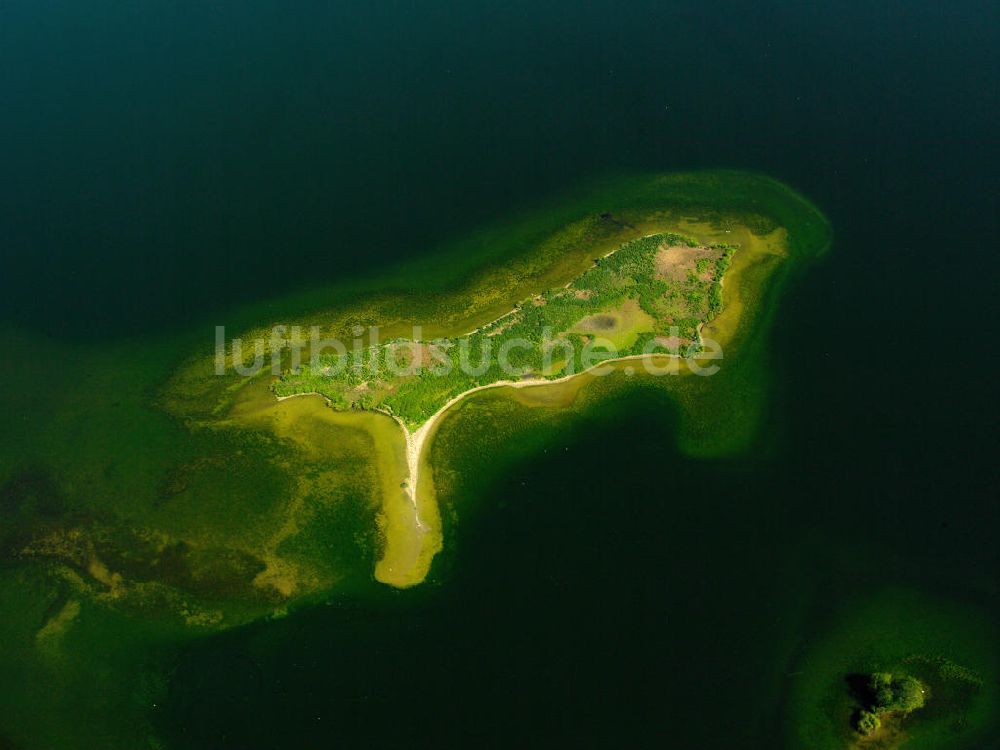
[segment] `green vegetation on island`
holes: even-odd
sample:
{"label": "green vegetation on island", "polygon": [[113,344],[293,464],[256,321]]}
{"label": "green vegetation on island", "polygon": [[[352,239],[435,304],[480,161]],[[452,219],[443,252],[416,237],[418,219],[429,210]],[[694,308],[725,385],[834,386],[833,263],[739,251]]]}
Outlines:
{"label": "green vegetation on island", "polygon": [[[163,338],[69,344],[22,331],[9,332],[12,368],[2,398],[11,425],[0,465],[0,604],[8,614],[0,633],[11,647],[0,653],[0,677],[24,689],[0,692],[6,737],[47,747],[147,746],[150,707],[162,702],[165,685],[145,679],[152,654],[190,639],[340,597],[393,602],[400,598],[380,582],[406,587],[422,582],[456,529],[452,510],[469,474],[485,483],[534,445],[530,432],[551,434],[627,390],[655,399],[685,455],[724,457],[745,451],[759,433],[769,394],[768,335],[784,288],[830,245],[830,225],[810,202],[774,179],[738,171],[713,171],[604,180],[448,243],[405,265],[236,310],[225,318],[229,335],[251,340],[275,325],[321,326],[325,334],[349,341],[356,327],[378,326],[388,342],[422,326],[426,340],[457,338],[492,324],[518,304],[526,316],[536,314],[532,299],[585,276],[599,258],[650,235],[678,235],[705,249],[738,246],[727,267],[713,266],[723,286],[676,287],[695,318],[705,336],[725,344],[725,365],[714,377],[627,377],[621,362],[607,378],[582,374],[558,383],[541,373],[539,386],[489,389],[460,401],[427,437],[419,498],[424,538],[408,545],[413,528],[394,522],[396,509],[411,508],[400,484],[407,471],[406,444],[397,423],[377,411],[329,409],[320,397],[276,400],[270,367],[253,377],[216,373],[211,325]],[[567,299],[560,303],[577,318],[562,329],[568,337],[605,336],[631,347],[651,316],[638,301],[611,312]],[[614,317],[616,327],[589,331],[578,327],[588,316]],[[708,255],[694,262],[695,276],[714,272]],[[38,724],[39,714],[60,719]],[[114,743],[102,733],[114,726]],[[378,576],[386,560],[394,569]]]}
{"label": "green vegetation on island", "polygon": [[[601,361],[657,353],[691,357],[702,351],[701,327],[722,312],[722,279],[737,248],[723,244],[700,246],[697,240],[675,233],[657,233],[626,243],[565,286],[545,291],[519,303],[512,311],[462,337],[417,341],[402,338],[352,351],[341,345],[340,352],[315,354],[313,362],[286,372],[273,386],[278,396],[320,392],[334,409],[378,409],[397,416],[414,429],[454,397],[466,391],[506,380],[556,379],[584,371]],[[614,221],[608,214],[594,218],[592,231],[601,232],[600,223]]]}
{"label": "green vegetation on island", "polygon": [[868,677],[867,686],[866,705],[859,710],[856,722],[856,728],[862,734],[868,736],[873,734],[881,727],[881,717],[894,714],[904,716],[924,705],[926,698],[927,689],[920,681],[910,675],[896,675],[886,672],[876,672]]}
{"label": "green vegetation on island", "polygon": [[[266,368],[253,378],[215,370],[214,341],[202,330],[174,338],[72,348],[26,335],[13,338],[18,369],[12,374],[8,411],[25,430],[5,453],[0,498],[9,522],[0,531],[0,556],[59,580],[67,593],[132,616],[164,618],[184,626],[218,630],[339,592],[372,590],[372,570],[388,558],[392,539],[409,532],[399,519],[410,504],[401,487],[407,472],[405,443],[396,424],[378,411],[329,409],[320,398],[277,400],[275,394],[316,388],[360,406],[376,406],[377,387],[366,398],[343,379],[308,383],[309,369],[292,372],[286,349],[281,377]],[[557,384],[578,357],[544,367],[543,352],[511,350],[510,360],[542,386],[516,390],[518,413],[458,438],[446,418],[428,439],[420,498],[426,541],[394,558],[397,572],[377,579],[409,586],[422,580],[444,538],[436,510],[438,491],[448,497],[469,451],[484,449],[479,440],[518,441],[518,430],[543,418],[554,425],[623,388],[652,387],[677,404],[677,441],[684,453],[722,456],[744,449],[755,434],[767,393],[766,335],[782,286],[829,245],[830,227],[813,205],[789,188],[760,174],[715,171],[630,177],[596,183],[520,216],[450,242],[425,259],[373,276],[247,307],[227,317],[229,334],[251,341],[277,325],[320,326],[326,335],[350,342],[354,329],[377,326],[389,342],[422,328],[427,340],[509,340],[516,332],[537,341],[548,325],[556,337],[590,346],[596,360],[608,355],[597,339],[609,339],[622,355],[655,341],[658,351],[697,355],[699,333],[725,345],[725,366],[712,378],[624,377],[624,365],[602,379],[583,374]],[[380,394],[385,406],[414,427],[456,393],[498,376],[490,371],[471,378],[459,367],[448,377],[402,378],[396,391]],[[43,383],[45,420],[29,419],[29,401],[16,395]],[[512,389],[497,389],[493,395],[514,405]],[[74,367],[43,366],[66,358]]]}
{"label": "green vegetation on island", "polygon": [[865,738],[878,737],[885,748],[900,745],[911,723],[918,720],[919,714],[910,718],[914,712],[927,713],[931,721],[944,718],[950,721],[953,732],[960,733],[973,701],[985,684],[977,674],[943,657],[932,657],[924,655],[910,655],[894,671],[878,671],[866,676],[850,675],[847,681],[860,705],[854,717],[854,729]]}
{"label": "green vegetation on island", "polygon": [[847,612],[825,637],[812,638],[790,671],[786,706],[789,750],[969,750],[996,730],[999,702],[994,627],[976,608],[911,591],[888,589],[873,601],[853,601],[846,605]]}

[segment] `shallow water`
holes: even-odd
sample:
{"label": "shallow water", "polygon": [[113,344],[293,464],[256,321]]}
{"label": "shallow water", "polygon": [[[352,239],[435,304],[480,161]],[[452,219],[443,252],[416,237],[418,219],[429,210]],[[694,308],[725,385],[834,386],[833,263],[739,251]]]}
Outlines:
{"label": "shallow water", "polygon": [[[92,709],[108,748],[153,726],[168,748],[537,745],[566,740],[587,746],[776,747],[787,737],[788,699],[798,660],[868,590],[900,585],[998,619],[994,371],[988,316],[997,268],[997,9],[980,4],[794,8],[749,4],[512,4],[494,10],[459,2],[418,9],[342,6],[319,13],[223,3],[192,9],[6,5],[0,23],[0,59],[8,108],[0,123],[4,171],[0,314],[19,331],[2,334],[12,359],[4,401],[3,471],[42,455],[76,477],[107,470],[100,432],[135,430],[115,476],[94,479],[116,488],[122,509],[147,489],[160,466],[194,452],[179,427],[146,422],[144,384],[164,378],[192,340],[241,306],[380,269],[602,173],[721,166],[761,170],[801,190],[824,210],[836,230],[834,250],[790,288],[779,306],[769,365],[771,398],[758,444],[748,456],[723,462],[679,457],[668,400],[640,390],[561,421],[523,419],[515,444],[482,448],[475,419],[453,419],[454,440],[465,445],[445,514],[447,542],[426,586],[402,592],[354,587],[355,596],[210,638],[187,641],[165,626],[82,610],[79,630],[44,672],[26,672],[11,650],[0,658],[2,689],[0,731],[30,748],[33,723],[53,747],[80,745],[74,726],[51,728],[89,700],[72,692],[88,682],[139,707],[133,715]],[[60,611],[61,599],[31,598],[4,578],[2,633],[15,633]],[[45,383],[18,364],[48,357],[55,364]],[[123,370],[99,369],[117,345],[132,364]],[[480,415],[517,408],[483,396]],[[135,340],[177,340],[136,352]],[[963,654],[992,651],[962,643]]]}

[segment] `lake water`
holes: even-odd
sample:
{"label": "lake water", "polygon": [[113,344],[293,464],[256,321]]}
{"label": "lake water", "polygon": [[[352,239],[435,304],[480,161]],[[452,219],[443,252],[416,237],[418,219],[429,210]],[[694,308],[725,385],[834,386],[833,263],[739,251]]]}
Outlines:
{"label": "lake water", "polygon": [[825,212],[836,231],[833,251],[790,289],[779,310],[772,347],[773,396],[758,448],[736,461],[692,461],[674,449],[670,408],[641,394],[606,404],[560,431],[537,436],[537,449],[492,457],[503,473],[471,470],[462,481],[460,517],[426,587],[308,610],[178,647],[171,655],[169,701],[154,717],[170,748],[543,746],[778,747],[782,741],[788,666],[857,594],[878,582],[970,604],[996,618],[997,504],[994,308],[998,262],[998,7],[982,3],[783,5],[755,2],[526,3],[338,4],[319,9],[268,3],[40,5],[16,0],[0,7],[0,222],[0,314],[6,322],[72,342],[205,329],[239,305],[371,272],[601,174],[725,167],[763,171],[803,192]]}

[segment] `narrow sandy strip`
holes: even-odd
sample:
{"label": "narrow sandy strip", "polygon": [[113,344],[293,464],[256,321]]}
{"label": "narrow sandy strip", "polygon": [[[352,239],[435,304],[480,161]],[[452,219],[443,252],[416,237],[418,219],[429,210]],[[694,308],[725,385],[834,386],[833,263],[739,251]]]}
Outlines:
{"label": "narrow sandy strip", "polygon": [[[535,378],[529,380],[501,381],[475,387],[465,391],[450,400],[416,430],[411,432],[399,417],[393,416],[404,432],[407,446],[407,459],[409,474],[409,493],[415,512],[417,507],[415,496],[419,472],[419,465],[425,442],[436,424],[448,409],[471,394],[480,391],[493,388],[504,387],[520,388],[558,384],[586,374],[615,363],[637,360],[654,359],[658,357],[681,358],[680,355],[662,352],[632,355],[604,360],[584,370],[555,379]],[[423,525],[417,515],[417,524],[423,529]]]}
{"label": "narrow sandy strip", "polygon": [[[451,399],[414,431],[410,430],[401,418],[382,409],[372,409],[393,418],[403,431],[406,444],[406,452],[408,472],[406,492],[413,508],[416,525],[424,533],[429,529],[420,518],[416,494],[418,485],[420,461],[426,441],[437,423],[450,408],[471,394],[488,389],[504,387],[523,388],[558,384],[616,363],[637,360],[652,360],[659,357],[682,359],[680,355],[667,352],[655,352],[608,359],[595,364],[584,370],[554,379],[534,378],[527,380],[506,380],[478,386],[462,392]],[[312,391],[276,397],[279,401],[304,396],[322,396],[329,406],[330,400],[319,392]]]}
{"label": "narrow sandy strip", "polygon": [[[406,454],[408,471],[406,493],[410,500],[417,528],[424,534],[429,530],[420,517],[417,500],[420,461],[426,441],[436,424],[446,411],[472,393],[492,388],[505,387],[520,388],[562,383],[602,367],[623,361],[653,359],[657,357],[682,358],[679,354],[658,352],[633,355],[603,360],[584,370],[555,379],[535,378],[528,380],[505,380],[479,386],[464,391],[448,401],[426,421],[412,432],[400,417],[380,408],[372,409],[393,418],[402,429],[406,444]],[[502,316],[464,335],[471,335],[508,317],[518,311],[520,303]],[[600,257],[607,258],[632,242],[668,232],[666,230],[651,233],[627,242]],[[312,391],[277,397],[279,401],[300,396],[320,395],[330,405],[330,400],[319,392]],[[569,288],[582,274],[567,282],[564,288]],[[704,321],[698,325],[699,340]]]}

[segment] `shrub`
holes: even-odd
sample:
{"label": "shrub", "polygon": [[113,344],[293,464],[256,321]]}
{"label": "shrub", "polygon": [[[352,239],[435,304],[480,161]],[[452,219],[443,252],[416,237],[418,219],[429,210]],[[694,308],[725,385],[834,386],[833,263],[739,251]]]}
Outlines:
{"label": "shrub", "polygon": [[917,679],[907,676],[894,681],[893,686],[894,706],[891,710],[908,713],[923,706],[925,701],[924,687]]}
{"label": "shrub", "polygon": [[910,676],[893,677],[890,673],[873,673],[869,680],[869,686],[874,701],[872,710],[878,713],[900,712],[905,714],[922,707],[925,701],[925,688],[919,680]]}
{"label": "shrub", "polygon": [[858,732],[866,736],[872,735],[881,725],[881,721],[875,713],[863,709],[859,714],[856,726]]}

